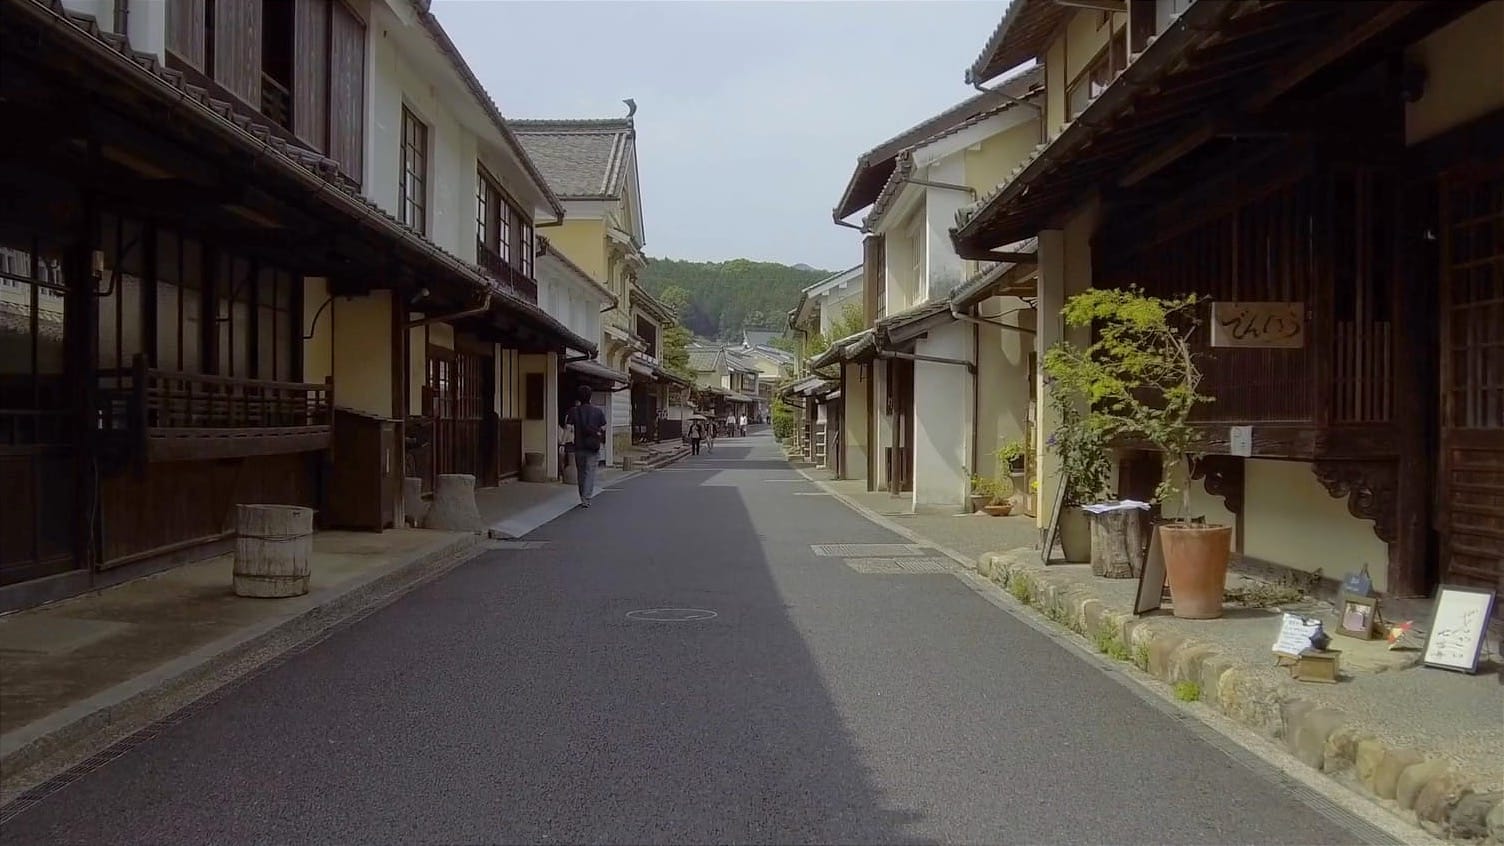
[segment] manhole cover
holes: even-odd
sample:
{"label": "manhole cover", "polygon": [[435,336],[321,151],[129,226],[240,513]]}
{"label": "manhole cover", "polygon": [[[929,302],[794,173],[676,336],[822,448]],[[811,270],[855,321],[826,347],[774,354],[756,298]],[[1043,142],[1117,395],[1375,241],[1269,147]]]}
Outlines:
{"label": "manhole cover", "polygon": [[885,544],[835,543],[811,545],[811,549],[815,555],[825,557],[869,557],[920,556],[925,554],[925,547],[908,544]]}
{"label": "manhole cover", "polygon": [[943,574],[952,572],[952,562],[944,558],[877,558],[847,558],[844,563],[854,571],[867,574]]}
{"label": "manhole cover", "polygon": [[718,616],[717,612],[703,609],[679,608],[658,608],[631,611],[625,615],[630,619],[644,621],[678,622],[707,620]]}

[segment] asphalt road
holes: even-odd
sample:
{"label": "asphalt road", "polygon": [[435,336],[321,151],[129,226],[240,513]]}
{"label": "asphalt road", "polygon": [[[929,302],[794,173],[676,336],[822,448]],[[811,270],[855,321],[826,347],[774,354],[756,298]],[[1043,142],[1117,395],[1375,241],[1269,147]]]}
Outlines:
{"label": "asphalt road", "polygon": [[[1091,664],[985,601],[953,575],[860,574],[837,557],[816,557],[812,543],[906,543],[798,479],[767,436],[718,442],[716,451],[625,483],[535,533],[539,549],[492,551],[269,670],[20,814],[0,834],[6,844],[37,843],[869,843],[1352,843],[1358,838],[1336,815],[1318,812],[1293,791],[1228,755]],[[633,620],[628,612],[660,607],[713,610],[714,618],[665,622]]]}

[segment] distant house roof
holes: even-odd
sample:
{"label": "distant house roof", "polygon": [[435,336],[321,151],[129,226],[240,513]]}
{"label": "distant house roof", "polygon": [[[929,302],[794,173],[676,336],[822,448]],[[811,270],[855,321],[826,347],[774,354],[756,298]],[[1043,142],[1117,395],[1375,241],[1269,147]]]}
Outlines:
{"label": "distant house roof", "polygon": [[630,163],[635,155],[635,128],[631,118],[583,120],[511,120],[509,124],[529,156],[543,174],[556,195],[562,199],[619,199],[624,195]]}
{"label": "distant house roof", "polygon": [[743,335],[743,345],[750,348],[767,345],[775,339],[782,337],[783,332],[778,330],[744,330]]}
{"label": "distant house roof", "polygon": [[688,354],[690,368],[697,372],[711,372],[719,369],[723,355],[723,351],[719,349],[691,349]]}
{"label": "distant house roof", "polygon": [[1043,68],[1037,68],[1008,81],[996,91],[987,91],[971,97],[945,111],[907,129],[859,156],[857,166],[833,212],[833,218],[840,221],[873,203],[892,174],[900,152],[951,127],[973,119],[1008,102],[1010,97],[1023,97],[1043,84]]}

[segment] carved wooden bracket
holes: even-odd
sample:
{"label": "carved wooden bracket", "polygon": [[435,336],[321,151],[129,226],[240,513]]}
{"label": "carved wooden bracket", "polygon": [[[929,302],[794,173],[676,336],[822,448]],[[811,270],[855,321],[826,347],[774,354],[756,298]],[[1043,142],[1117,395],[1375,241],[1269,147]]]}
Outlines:
{"label": "carved wooden bracket", "polygon": [[1374,521],[1374,534],[1387,543],[1396,543],[1398,536],[1397,492],[1397,465],[1393,462],[1359,461],[1316,461],[1312,467],[1316,477],[1333,497],[1347,497],[1349,511],[1353,516]]}
{"label": "carved wooden bracket", "polygon": [[1209,494],[1222,498],[1225,506],[1232,514],[1239,515],[1243,514],[1245,485],[1244,460],[1240,457],[1224,455],[1204,455],[1192,465],[1191,479],[1205,479],[1205,488]]}

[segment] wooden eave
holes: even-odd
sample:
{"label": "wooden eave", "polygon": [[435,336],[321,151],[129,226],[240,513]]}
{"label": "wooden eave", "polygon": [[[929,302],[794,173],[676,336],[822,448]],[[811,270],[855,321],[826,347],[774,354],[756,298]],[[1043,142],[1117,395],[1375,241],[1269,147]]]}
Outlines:
{"label": "wooden eave", "polygon": [[[1280,0],[1235,3],[1224,0],[1197,0],[1167,32],[1161,34],[1116,80],[1052,141],[1037,151],[1016,174],[971,212],[951,234],[962,255],[995,248],[1059,226],[1065,214],[1092,195],[1128,189],[1216,139],[1255,133],[1273,105],[1285,98],[1296,99],[1340,74],[1362,66],[1466,13],[1479,2],[1443,3]],[[1284,128],[1276,118],[1270,126]]]}

